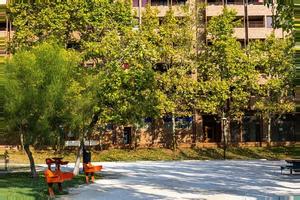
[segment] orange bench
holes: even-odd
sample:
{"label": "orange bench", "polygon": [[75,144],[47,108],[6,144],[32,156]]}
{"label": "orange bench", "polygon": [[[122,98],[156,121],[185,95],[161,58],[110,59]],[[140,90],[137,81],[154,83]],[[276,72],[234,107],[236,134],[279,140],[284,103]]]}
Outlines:
{"label": "orange bench", "polygon": [[83,164],[84,172],[87,173],[92,173],[96,172],[101,171],[103,167],[101,166],[103,165],[95,166],[94,166],[90,163],[86,164]]}
{"label": "orange bench", "polygon": [[[47,166],[48,164],[48,169],[44,171],[45,178],[48,185],[49,196],[54,197],[54,194],[52,186],[54,184],[58,184],[59,191],[62,191],[62,185],[61,185],[64,181],[71,180],[73,177],[74,176],[72,172],[62,172],[60,169],[60,165],[64,165],[69,163],[67,162],[61,161],[61,158],[53,158],[54,160],[47,158],[46,161]],[[56,167],[55,171],[52,171],[51,169],[51,165],[55,163]]]}
{"label": "orange bench", "polygon": [[[93,166],[90,162],[88,163],[83,163],[83,169],[85,173],[86,177],[86,183],[89,184],[89,180],[91,177],[91,181],[93,184],[94,180],[94,173],[102,170],[103,167],[101,165],[97,166]],[[89,179],[89,175],[91,176]]]}

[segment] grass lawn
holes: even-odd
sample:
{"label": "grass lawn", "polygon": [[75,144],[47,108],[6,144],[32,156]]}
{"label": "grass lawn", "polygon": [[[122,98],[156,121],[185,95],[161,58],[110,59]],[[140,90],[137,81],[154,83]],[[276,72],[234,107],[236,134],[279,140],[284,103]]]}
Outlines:
{"label": "grass lawn", "polygon": [[[35,179],[31,178],[29,173],[16,173],[0,174],[0,199],[3,200],[44,200],[48,199],[47,190],[47,185],[44,178],[42,173],[39,173],[39,178]],[[82,173],[74,178],[70,181],[63,182],[63,188],[64,190],[61,194],[57,189],[57,184],[54,185],[54,191],[56,195],[67,194],[66,189],[70,187],[75,187],[81,184],[85,184],[85,177]],[[97,174],[96,179],[100,177]]]}
{"label": "grass lawn", "polygon": [[[133,150],[119,149],[115,149],[100,151],[92,151],[92,161],[96,162],[107,161],[126,161],[149,160],[202,160],[219,159],[223,159],[223,148],[183,148],[179,149],[175,152],[171,150],[162,148],[151,148],[149,149],[141,149]],[[296,146],[292,147],[269,147],[229,148],[227,152],[227,159],[240,159],[244,160],[255,159],[266,159],[275,160],[295,158],[300,157],[300,146]],[[75,162],[76,155],[75,154],[76,150],[70,151],[65,151],[61,153],[56,153],[50,150],[36,151],[33,150],[33,155],[36,163],[40,164],[44,164],[46,158],[58,157],[63,157],[67,161],[71,162]],[[10,162],[10,166],[17,163],[28,164],[28,159],[26,154],[19,151],[9,150]],[[0,154],[4,152],[0,152]]]}

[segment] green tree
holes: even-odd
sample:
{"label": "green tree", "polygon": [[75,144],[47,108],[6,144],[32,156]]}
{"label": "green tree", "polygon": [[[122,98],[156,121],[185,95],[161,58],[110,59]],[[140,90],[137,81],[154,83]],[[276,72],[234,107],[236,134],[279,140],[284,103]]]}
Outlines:
{"label": "green tree", "polygon": [[257,89],[256,94],[256,100],[255,107],[268,125],[267,134],[268,142],[271,142],[271,128],[272,118],[284,114],[294,111],[294,104],[292,96],[293,92],[293,80],[295,76],[295,72],[293,52],[293,41],[288,37],[284,39],[276,38],[274,34],[272,34],[264,41],[257,41],[249,45],[250,57],[261,77],[261,83]]}
{"label": "green tree", "polygon": [[176,17],[172,8],[169,9],[164,17],[159,21],[157,10],[151,8],[147,6],[142,19],[141,31],[144,38],[151,43],[147,47],[156,51],[155,57],[153,65],[156,72],[157,86],[157,94],[159,102],[157,106],[160,113],[160,117],[165,116],[172,116],[171,142],[169,146],[176,150],[177,142],[175,128],[175,117],[190,115],[193,111],[192,99],[196,81],[193,75],[195,64],[194,60],[196,52],[194,48],[195,41],[195,36],[193,30],[193,23],[191,15],[188,12],[187,8],[183,7],[179,10],[185,15],[182,17]]}
{"label": "green tree", "polygon": [[[118,1],[112,3],[108,0],[76,0],[72,1],[11,1],[8,7],[9,15],[15,29],[12,41],[10,44],[10,49],[13,53],[18,48],[33,46],[38,43],[49,39],[50,38],[54,38],[67,47],[76,49],[80,51],[88,51],[94,43],[102,42],[103,35],[112,30],[119,30],[132,24],[133,20],[130,3]],[[86,54],[86,60],[94,56],[92,55]]]}
{"label": "green tree", "polygon": [[265,5],[272,8],[273,20],[273,24],[274,28],[282,28],[283,30],[284,31],[291,34],[294,28],[294,1],[292,0],[265,0]]}
{"label": "green tree", "polygon": [[[57,134],[60,125],[66,123],[68,118],[65,111],[68,105],[66,93],[72,82],[72,76],[79,60],[77,54],[72,51],[67,51],[51,41],[50,43],[44,43],[30,50],[19,50],[7,63],[5,69],[5,114],[8,125],[11,132],[22,136],[24,140],[24,148],[30,161],[31,170],[33,177],[37,176],[35,166],[34,159],[30,150],[30,145],[36,147],[42,144],[46,144]],[[14,132],[17,128],[18,132]]]}
{"label": "green tree", "polygon": [[225,8],[222,14],[212,18],[209,22],[207,29],[207,35],[211,44],[207,46],[200,55],[200,64],[198,70],[198,79],[201,84],[199,85],[198,98],[198,109],[204,113],[213,114],[217,115],[222,122],[222,138],[224,145],[224,157],[225,157],[227,142],[230,138],[230,123],[235,120],[240,122],[249,105],[249,100],[257,86],[258,74],[255,70],[254,66],[250,61],[245,49],[242,49],[241,45],[233,35],[234,27],[238,26],[239,21],[235,22],[236,12]]}

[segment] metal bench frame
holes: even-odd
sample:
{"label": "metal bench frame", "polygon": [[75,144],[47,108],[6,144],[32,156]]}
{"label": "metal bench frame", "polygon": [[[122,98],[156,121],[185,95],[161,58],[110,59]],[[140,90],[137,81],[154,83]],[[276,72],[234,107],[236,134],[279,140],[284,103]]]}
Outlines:
{"label": "metal bench frame", "polygon": [[295,172],[300,172],[300,166],[286,165],[285,166],[281,166],[281,175],[282,173],[283,175],[282,171],[283,173],[283,170],[287,169],[290,170],[290,174],[293,174],[293,170]]}

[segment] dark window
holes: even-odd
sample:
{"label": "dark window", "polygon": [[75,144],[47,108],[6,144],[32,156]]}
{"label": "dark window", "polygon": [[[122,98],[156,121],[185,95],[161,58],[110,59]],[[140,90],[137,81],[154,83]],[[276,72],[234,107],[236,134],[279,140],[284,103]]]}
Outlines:
{"label": "dark window", "polygon": [[124,127],[124,144],[131,144],[131,127]]}
{"label": "dark window", "polygon": [[176,128],[181,129],[191,129],[192,127],[192,117],[178,117],[175,119],[176,123]]}
{"label": "dark window", "polygon": [[133,0],[133,7],[138,7],[139,5],[139,0]]}
{"label": "dark window", "polygon": [[264,20],[264,16],[250,16],[248,17],[249,21],[248,23],[250,28],[260,28],[265,27]]}
{"label": "dark window", "polygon": [[264,0],[248,0],[248,4],[262,5],[264,2]]}
{"label": "dark window", "polygon": [[207,3],[210,5],[219,5],[223,4],[222,1],[223,0],[207,0]]}
{"label": "dark window", "polygon": [[151,6],[167,6],[168,4],[168,0],[151,0]]}
{"label": "dark window", "polygon": [[173,0],[172,3],[174,5],[185,5],[187,1],[188,0]]}
{"label": "dark window", "polygon": [[244,26],[244,17],[240,16],[237,16],[234,21],[234,22],[238,22],[236,28],[243,28]]}
{"label": "dark window", "polygon": [[227,0],[227,4],[239,5],[243,5],[244,4],[243,0]]}
{"label": "dark window", "polygon": [[[139,5],[140,0],[133,0],[133,7],[138,7]],[[142,6],[143,7],[145,7],[148,2],[148,0],[141,0]]]}
{"label": "dark window", "polygon": [[6,29],[6,23],[4,22],[0,22],[0,31],[5,31]]}
{"label": "dark window", "polygon": [[243,39],[239,39],[237,40],[241,45],[243,48],[245,45],[245,40]]}

